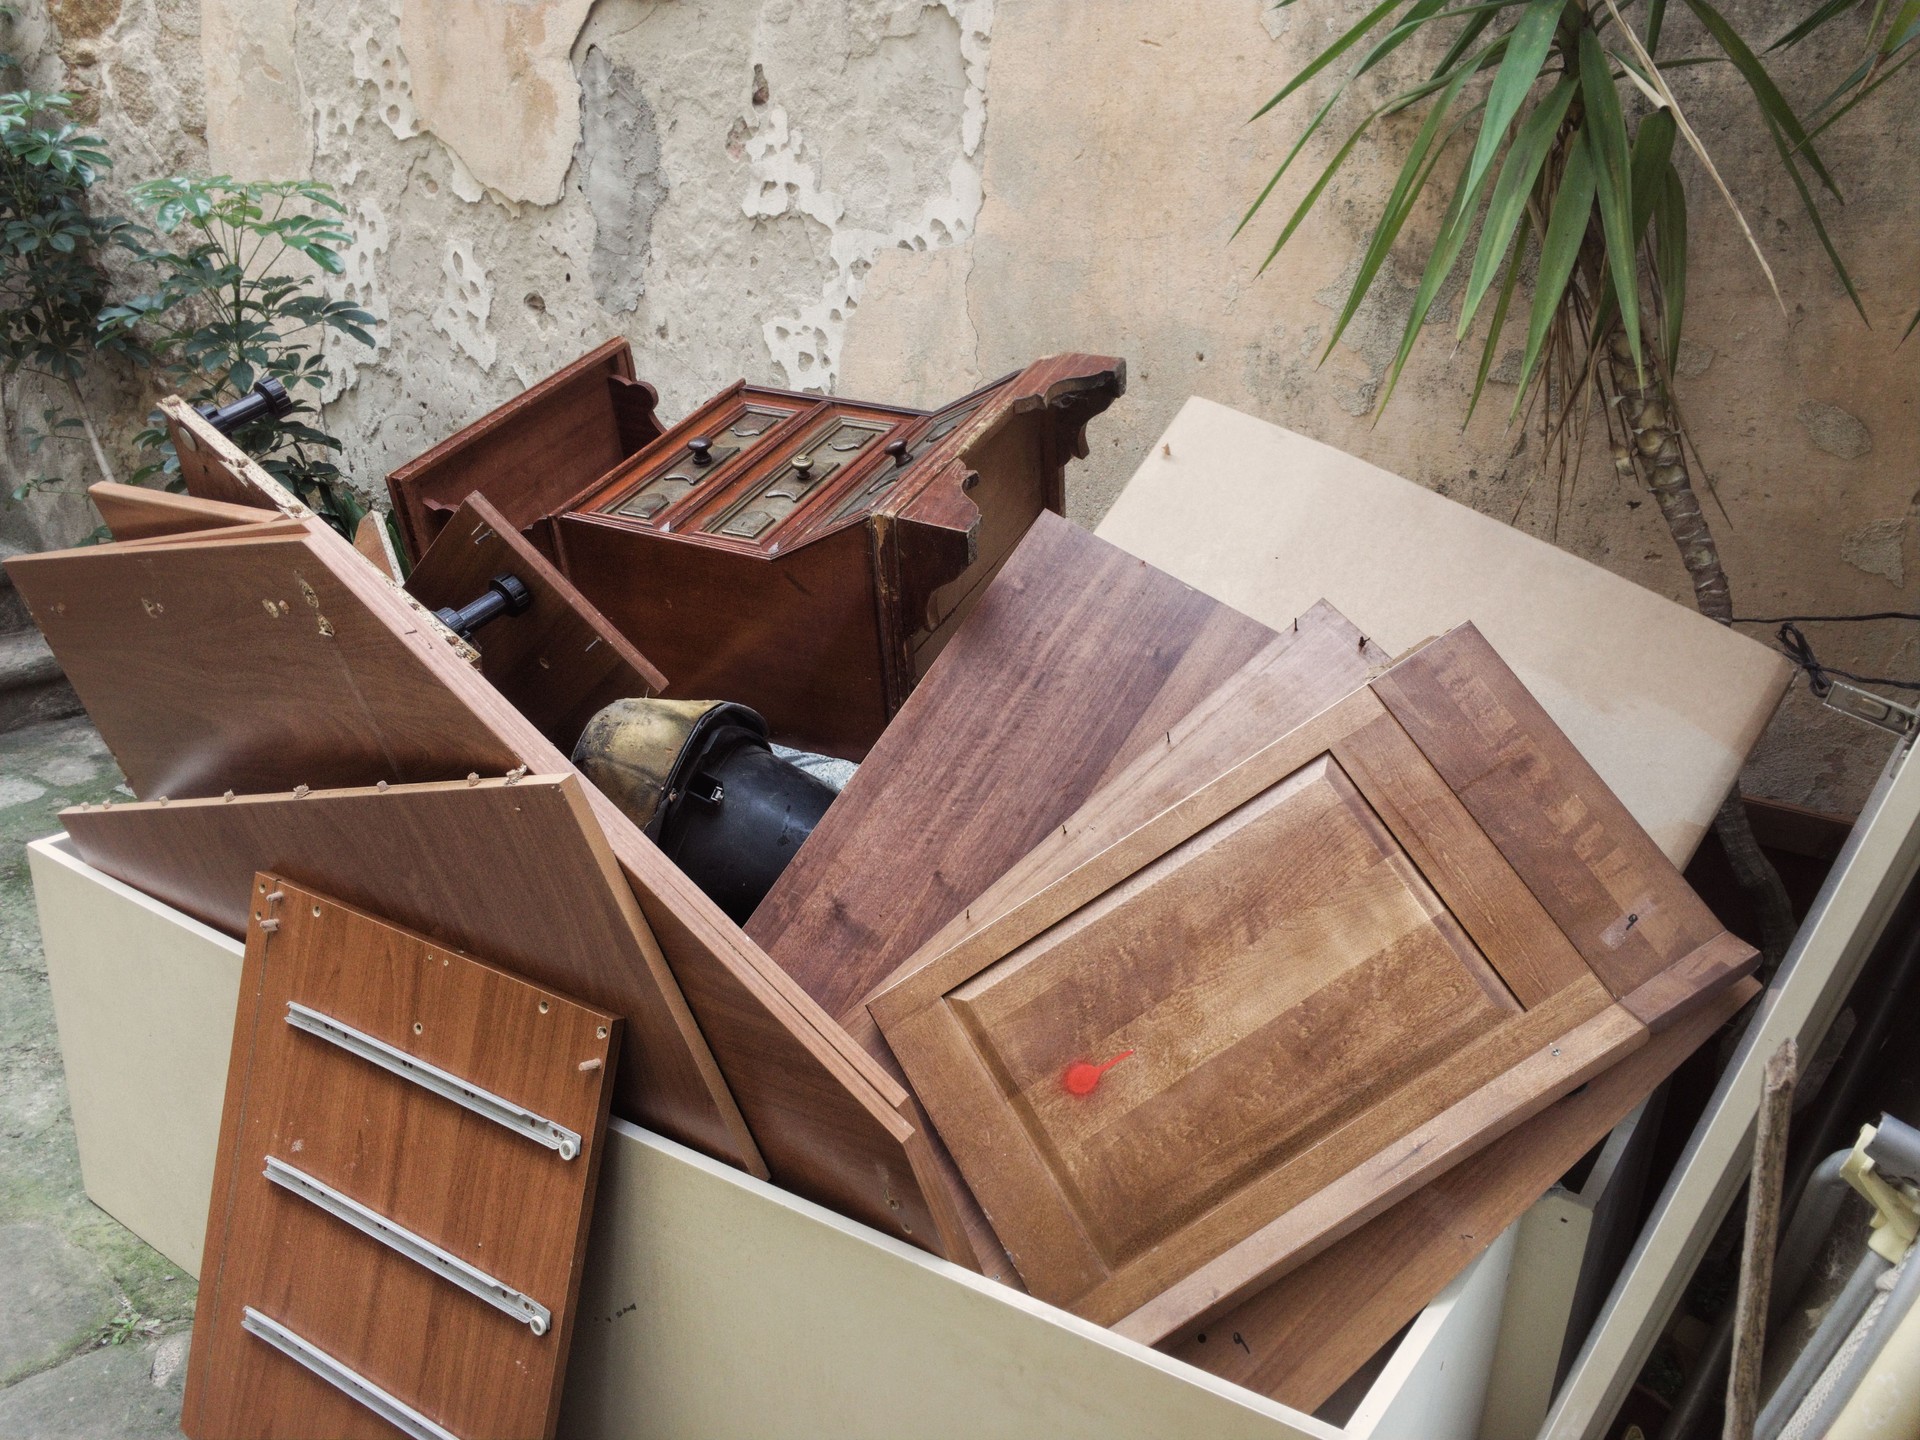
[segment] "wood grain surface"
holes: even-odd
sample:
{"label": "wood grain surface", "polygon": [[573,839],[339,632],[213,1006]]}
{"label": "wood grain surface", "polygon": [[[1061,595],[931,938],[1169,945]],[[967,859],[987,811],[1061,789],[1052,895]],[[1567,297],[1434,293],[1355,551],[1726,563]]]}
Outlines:
{"label": "wood grain surface", "polygon": [[[1149,1343],[1247,1296],[1646,1040],[1646,1025],[1595,977],[1511,859],[1514,847],[1568,845],[1560,836],[1497,845],[1374,693],[1396,680],[1419,684],[1448,643],[1436,642],[1285,736],[1254,748],[1239,709],[1220,705],[1165,752],[1203,758],[1220,735],[1219,761],[1185,760],[1195,774],[1214,775],[1184,796],[1153,788],[1151,758],[1119,776],[946,928],[869,1000],[869,1008],[1014,1263],[1035,1293]],[[1477,760],[1453,733],[1455,773],[1483,774],[1552,723],[1509,704]],[[1730,983],[1752,956],[1726,945],[1670,969],[1662,1006]],[[1457,662],[1457,685],[1503,686],[1511,675],[1485,647]],[[1605,833],[1562,863],[1609,862]],[[1284,1123],[1269,1117],[1284,1094]]]}
{"label": "wood grain surface", "polygon": [[1315,1411],[1517,1219],[1697,1049],[1760,992],[1758,983],[1748,978],[1715,993],[1698,1009],[1507,1135],[1442,1174],[1343,1239],[1215,1319],[1182,1327],[1159,1344],[1170,1354],[1310,1414]]}
{"label": "wood grain surface", "polygon": [[268,869],[453,948],[481,955],[526,977],[629,1019],[614,1102],[617,1114],[765,1177],[766,1168],[708,1051],[688,1045],[675,1017],[678,987],[585,800],[583,780],[572,774],[430,784],[72,808],[61,819],[88,864],[231,936],[247,933],[250,878]]}
{"label": "wood grain surface", "polygon": [[[12,558],[7,569],[137,796],[170,798],[374,783],[410,783],[503,773],[521,763],[521,755],[454,694],[392,623],[400,616],[370,611],[346,581],[352,571],[382,584],[346,541],[310,530],[304,535],[226,543],[103,545]],[[408,613],[407,629],[425,635],[428,627]]]}
{"label": "wood grain surface", "polygon": [[206,500],[142,486],[103,482],[89,486],[88,493],[116,542],[251,524],[276,518],[279,512],[252,505]]}
{"label": "wood grain surface", "polygon": [[[1115,762],[1131,759],[1273,639],[1273,633],[1052,515],[1042,515],[749,922],[746,931],[826,1010],[844,1019],[908,956],[1084,801]],[[1367,667],[1357,659],[1332,681],[1363,683]]]}
{"label": "wood grain surface", "polygon": [[655,391],[636,379],[630,348],[625,339],[615,336],[389,474],[387,487],[411,557],[419,560],[453,512],[472,492],[482,492],[516,530],[523,530],[552,512],[661,433],[654,415]]}
{"label": "wood grain surface", "polygon": [[[169,651],[115,625],[81,627],[52,643],[70,674],[91,667],[112,676],[116,652],[139,675],[162,673],[172,686],[156,713],[178,722],[143,748],[160,768],[180,768],[183,753],[204,769],[207,792],[363,786],[397,779],[391,755],[376,746],[322,754],[343,773],[323,781],[279,732],[303,735],[313,723],[301,705],[341,717],[350,734],[419,731],[440,773],[497,775],[523,765],[540,774],[571,773],[570,762],[471,665],[449,633],[330,529],[308,519],[299,577],[309,576],[334,617],[350,615],[372,653],[398,655],[393,674],[425,673],[421,686],[377,683],[386,672],[343,668],[329,650],[256,644],[250,614],[262,601],[243,586],[210,612],[211,632],[226,642],[196,641],[209,679],[181,671]],[[692,1052],[710,1051],[775,1182],[905,1241],[965,1259],[971,1255],[946,1192],[927,1193],[922,1180],[934,1163],[908,1092],[824,1013],[608,800],[583,779],[582,790],[678,986],[668,1019]],[[271,496],[278,485],[177,401],[161,408],[246,494]],[[180,584],[191,594],[225,572],[200,545],[157,548],[203,550],[197,580],[190,565]],[[115,737],[143,722],[143,709],[107,706],[94,719],[110,718]],[[224,711],[230,703],[251,708],[269,738],[258,738]],[[244,768],[265,777],[241,786],[220,778]],[[448,718],[438,731],[418,724],[421,709]],[[304,661],[314,653],[331,666],[317,681]],[[742,1144],[730,1159],[750,1169],[753,1146]],[[305,508],[286,496],[283,513],[305,517]],[[647,987],[635,985],[631,1005],[648,1004]]]}
{"label": "wood grain surface", "polygon": [[1459,626],[1405,658],[1377,682],[1376,691],[1596,974],[1622,997],[1722,933],[1724,928],[1472,625]]}
{"label": "wood grain surface", "polygon": [[557,747],[568,753],[592,716],[614,700],[652,696],[666,689],[666,677],[482,496],[468,496],[409,574],[404,588],[429,609],[464,606],[483,594],[495,576],[510,573],[527,586],[533,601],[524,614],[498,617],[477,633],[472,642],[480,653],[482,674]]}
{"label": "wood grain surface", "polygon": [[[181,1426],[193,1440],[310,1436],[381,1437],[394,1433],[384,1421],[241,1327],[244,1309],[255,1308],[456,1435],[553,1436],[619,1041],[619,1020],[274,875],[253,878],[248,938]],[[263,1176],[268,1157],[296,1167],[549,1308],[553,1323],[544,1335]],[[582,1148],[572,1159],[286,1022],[295,1001],[579,1134]]]}

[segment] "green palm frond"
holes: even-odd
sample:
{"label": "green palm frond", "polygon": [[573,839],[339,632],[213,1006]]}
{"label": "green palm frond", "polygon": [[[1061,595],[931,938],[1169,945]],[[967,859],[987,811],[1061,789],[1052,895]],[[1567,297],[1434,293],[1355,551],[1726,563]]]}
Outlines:
{"label": "green palm frond", "polygon": [[[1496,296],[1468,412],[1477,406],[1528,255],[1536,272],[1514,413],[1545,389],[1543,415],[1552,430],[1580,403],[1605,335],[1621,333],[1637,376],[1654,364],[1668,370],[1680,342],[1686,287],[1686,203],[1673,156],[1683,140],[1736,213],[1740,209],[1667,84],[1658,53],[1666,0],[1650,0],[1640,28],[1631,26],[1613,0],[1512,0],[1447,6],[1440,0],[1384,0],[1368,9],[1275,93],[1252,118],[1272,117],[1322,78],[1333,83],[1239,224],[1251,225],[1363,75],[1420,49],[1441,57],[1423,79],[1360,112],[1328,163],[1295,204],[1265,258],[1270,265],[1324,198],[1364,133],[1396,110],[1422,114],[1326,345],[1330,354],[1377,283],[1418,206],[1434,190],[1445,202],[1439,226],[1418,256],[1422,276],[1377,405],[1383,410],[1439,297],[1464,262],[1466,272],[1455,337],[1463,341]],[[1838,189],[1817,145],[1821,126],[1864,85],[1883,83],[1885,67],[1860,73],[1854,90],[1804,117],[1793,109],[1756,50],[1708,0],[1682,0],[1715,51],[1670,62],[1666,68],[1712,60],[1739,75],[1834,271],[1858,308],[1857,288],[1827,230],[1821,206],[1839,201]],[[1908,30],[1920,36],[1920,0],[1822,0],[1820,24],[1862,5],[1892,8],[1877,31],[1876,53],[1904,65]],[[1740,215],[1755,255],[1773,284],[1766,258]],[[1769,53],[1802,38],[1790,31]]]}

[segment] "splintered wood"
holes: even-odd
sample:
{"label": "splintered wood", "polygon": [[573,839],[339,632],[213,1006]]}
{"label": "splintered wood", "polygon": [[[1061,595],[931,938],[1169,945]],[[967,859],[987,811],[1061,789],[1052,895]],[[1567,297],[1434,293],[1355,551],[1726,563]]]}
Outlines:
{"label": "splintered wood", "polygon": [[182,1420],[192,1440],[269,1440],[273,1437],[549,1437],[554,1435],[618,1045],[619,1020],[269,873],[252,881],[248,938]]}

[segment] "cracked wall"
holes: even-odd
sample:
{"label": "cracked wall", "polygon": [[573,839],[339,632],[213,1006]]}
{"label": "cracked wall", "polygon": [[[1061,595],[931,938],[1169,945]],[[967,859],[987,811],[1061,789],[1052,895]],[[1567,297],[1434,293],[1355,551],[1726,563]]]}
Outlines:
{"label": "cracked wall", "polygon": [[[113,186],[181,170],[327,180],[346,202],[357,239],[324,287],[381,318],[374,346],[329,337],[326,419],[359,486],[382,495],[385,472],[611,334],[624,334],[671,417],[736,379],[930,405],[1054,349],[1099,350],[1128,358],[1130,394],[1093,428],[1094,454],[1073,473],[1070,508],[1093,521],[1187,394],[1202,393],[1332,442],[1680,599],[1686,583],[1654,509],[1595,452],[1569,491],[1553,484],[1529,435],[1504,427],[1513,367],[1502,362],[1471,428],[1458,425],[1476,357],[1423,342],[1385,418],[1370,412],[1419,263],[1401,256],[1324,363],[1321,356],[1410,120],[1383,122],[1268,274],[1255,274],[1280,217],[1231,242],[1231,228],[1303,118],[1289,110],[1251,127],[1245,117],[1341,24],[1346,7],[1242,0],[105,0],[45,0],[25,8],[12,36],[38,87],[70,86],[120,158]],[[1723,135],[1722,165],[1762,228],[1791,306],[1783,316],[1697,175],[1695,284],[1681,390],[1726,513],[1712,512],[1740,604],[1751,612],[1913,609],[1919,345],[1895,346],[1900,324],[1862,331],[1822,268],[1791,194],[1725,78],[1694,71],[1685,80],[1695,123]],[[1915,182],[1896,157],[1909,89],[1893,83],[1826,144],[1852,191],[1834,226],[1877,313],[1910,313]],[[1758,791],[1833,810],[1857,805],[1885,746],[1794,694],[1748,779]],[[88,386],[119,465],[153,396],[144,375],[103,371]],[[1899,627],[1814,637],[1830,663],[1874,673],[1909,673],[1916,659]],[[0,540],[54,544],[91,526],[84,504],[54,498],[0,513]],[[16,383],[6,391],[8,466],[24,464],[18,424],[45,397]],[[1300,174],[1315,173],[1338,136],[1305,153]],[[71,448],[58,457],[77,479],[91,462]]]}

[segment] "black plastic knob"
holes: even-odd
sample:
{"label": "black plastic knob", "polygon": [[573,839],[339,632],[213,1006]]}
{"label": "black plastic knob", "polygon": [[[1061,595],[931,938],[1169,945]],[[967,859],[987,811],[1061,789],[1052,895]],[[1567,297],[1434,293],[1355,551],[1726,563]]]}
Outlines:
{"label": "black plastic knob", "polygon": [[208,404],[197,407],[197,413],[222,434],[227,434],[264,416],[280,418],[291,412],[295,403],[280,380],[268,378],[256,382],[249,394],[224,407]]}
{"label": "black plastic knob", "polygon": [[897,439],[888,444],[885,448],[885,453],[892,457],[896,466],[904,466],[909,463],[909,446],[905,440]]}
{"label": "black plastic knob", "polygon": [[464,607],[443,607],[435,612],[438,619],[462,639],[470,639],[475,631],[503,615],[519,615],[530,609],[535,601],[532,593],[519,578],[511,574],[502,574],[494,577],[484,593]]}
{"label": "black plastic knob", "polygon": [[711,463],[712,459],[712,441],[704,437],[696,437],[688,441],[688,449],[695,464],[704,465]]}

